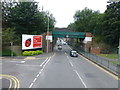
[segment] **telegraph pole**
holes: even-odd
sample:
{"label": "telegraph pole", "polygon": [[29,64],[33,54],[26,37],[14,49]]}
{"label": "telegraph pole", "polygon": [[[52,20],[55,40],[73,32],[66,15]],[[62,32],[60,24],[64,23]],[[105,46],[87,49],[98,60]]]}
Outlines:
{"label": "telegraph pole", "polygon": [[49,18],[48,16],[48,20],[47,31],[47,54],[49,50],[48,51],[49,47],[48,37],[49,35]]}

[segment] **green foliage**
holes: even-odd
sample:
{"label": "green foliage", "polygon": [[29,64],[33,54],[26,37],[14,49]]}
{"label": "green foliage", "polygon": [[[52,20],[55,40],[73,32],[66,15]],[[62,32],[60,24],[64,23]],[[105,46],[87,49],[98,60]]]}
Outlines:
{"label": "green foliage", "polygon": [[83,32],[91,32],[95,36],[94,40],[98,43],[105,43],[114,47],[118,47],[118,40],[120,36],[120,0],[119,2],[113,3],[111,3],[111,4],[107,6],[107,11],[106,9],[105,13],[99,13],[99,11],[94,11],[90,9],[86,8],[84,10],[80,11],[81,10],[76,11],[75,15],[74,16],[75,22],[70,24],[68,27],[68,28],[74,30],[72,31]]}
{"label": "green foliage", "polygon": [[103,40],[113,46],[118,46],[118,41],[120,34],[120,26],[119,28],[120,24],[120,1],[116,3],[111,3],[111,4],[107,6],[107,10],[105,11],[105,15],[103,25],[103,29],[102,36],[103,36],[106,38]]}
{"label": "green foliage", "polygon": [[14,42],[15,34],[15,28],[4,28],[2,31],[2,45],[9,45],[11,43],[9,42]]}
{"label": "green foliage", "polygon": [[35,51],[25,51],[23,52],[23,56],[29,56],[38,55],[43,53],[43,51],[39,50]]}
{"label": "green foliage", "polygon": [[24,34],[36,34],[38,35],[43,33],[47,31],[48,19],[49,17],[49,27],[51,32],[54,29],[55,19],[52,15],[52,14],[49,13],[44,11],[40,11],[38,8],[38,3],[32,0],[31,0],[28,2],[2,2],[2,18],[3,28],[14,28],[15,33],[14,44],[16,45],[20,45],[21,41],[21,35]]}
{"label": "green foliage", "polygon": [[72,23],[72,27],[76,28],[75,29],[75,31],[86,32],[91,32],[92,33],[95,28],[96,25],[98,20],[97,19],[98,14],[99,16],[99,11],[94,11],[90,9],[86,8],[84,10],[80,11],[81,10],[76,11],[75,15],[74,16],[75,21],[73,25]]}

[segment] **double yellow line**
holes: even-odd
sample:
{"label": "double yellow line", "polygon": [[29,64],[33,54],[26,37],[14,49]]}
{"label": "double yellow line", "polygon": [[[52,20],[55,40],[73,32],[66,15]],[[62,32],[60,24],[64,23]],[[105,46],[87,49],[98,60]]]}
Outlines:
{"label": "double yellow line", "polygon": [[14,76],[8,75],[0,74],[0,77],[5,78],[11,80],[13,80],[14,84],[14,87],[10,86],[9,85],[9,89],[12,88],[14,88],[14,90],[18,90],[16,89],[20,88],[20,81]]}

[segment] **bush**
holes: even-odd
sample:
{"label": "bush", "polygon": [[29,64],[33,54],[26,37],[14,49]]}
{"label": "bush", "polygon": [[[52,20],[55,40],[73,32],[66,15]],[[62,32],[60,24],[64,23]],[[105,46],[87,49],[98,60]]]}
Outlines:
{"label": "bush", "polygon": [[23,56],[29,56],[38,55],[43,53],[43,51],[39,50],[35,51],[25,51],[23,52]]}

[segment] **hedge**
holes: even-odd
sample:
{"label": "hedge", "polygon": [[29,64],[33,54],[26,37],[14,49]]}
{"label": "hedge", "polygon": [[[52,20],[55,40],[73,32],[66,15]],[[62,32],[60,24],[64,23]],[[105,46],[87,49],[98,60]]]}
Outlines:
{"label": "hedge", "polygon": [[38,55],[43,53],[43,51],[39,50],[35,51],[25,51],[23,52],[23,56],[29,56]]}

